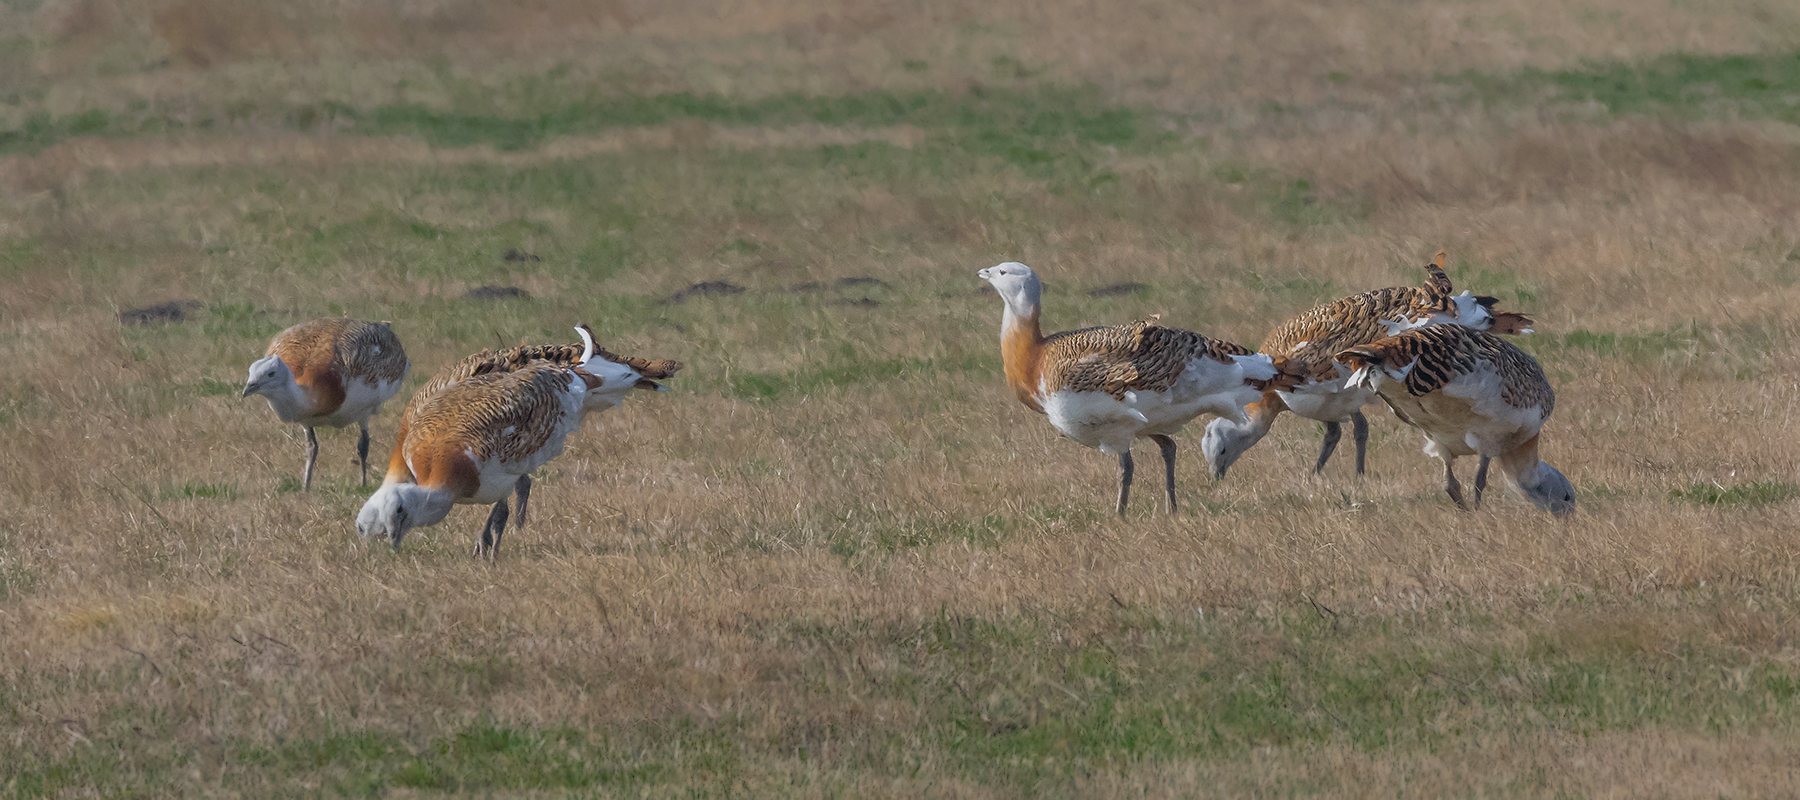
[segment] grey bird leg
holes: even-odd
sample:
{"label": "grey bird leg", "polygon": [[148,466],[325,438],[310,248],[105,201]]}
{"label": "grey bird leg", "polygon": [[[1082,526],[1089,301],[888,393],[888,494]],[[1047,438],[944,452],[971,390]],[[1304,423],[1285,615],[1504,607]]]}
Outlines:
{"label": "grey bird leg", "polygon": [[504,498],[494,505],[493,509],[485,523],[475,550],[475,556],[479,558],[485,556],[491,563],[496,559],[497,549],[508,519],[509,507]]}
{"label": "grey bird leg", "polygon": [[1455,474],[1452,460],[1445,459],[1445,490],[1452,500],[1464,511],[1469,511],[1473,508],[1465,502],[1462,492],[1461,485]]}
{"label": "grey bird leg", "polygon": [[1474,506],[1479,508],[1486,484],[1489,465],[1491,459],[1487,456],[1481,456],[1474,483]]}
{"label": "grey bird leg", "polygon": [[1133,475],[1133,463],[1131,454],[1128,450],[1119,454],[1119,488],[1117,504],[1117,511],[1120,516],[1124,516]]}
{"label": "grey bird leg", "polygon": [[1165,513],[1172,515],[1177,512],[1177,502],[1175,492],[1175,461],[1177,449],[1177,443],[1168,435],[1157,434],[1148,437],[1159,446],[1165,466],[1165,486],[1166,500]]}
{"label": "grey bird leg", "polygon": [[1312,472],[1316,475],[1322,472],[1341,439],[1342,432],[1340,423],[1329,421],[1323,423],[1325,427],[1324,436],[1317,460]]}
{"label": "grey bird leg", "polygon": [[1356,447],[1356,475],[1365,475],[1365,462],[1369,430],[1367,417],[1358,410],[1352,417],[1354,443]]}
{"label": "grey bird leg", "polygon": [[367,419],[360,422],[360,433],[358,445],[358,454],[362,472],[362,485],[366,486],[368,474],[368,453],[370,445],[370,440]]}
{"label": "grey bird leg", "polygon": [[314,429],[306,426],[306,459],[303,474],[303,491],[310,491],[310,484],[313,477],[319,447]]}
{"label": "grey bird leg", "polygon": [[527,520],[528,501],[532,484],[531,478],[527,475],[520,477],[516,483],[515,488],[518,504],[518,512],[515,522],[515,530],[522,530]]}

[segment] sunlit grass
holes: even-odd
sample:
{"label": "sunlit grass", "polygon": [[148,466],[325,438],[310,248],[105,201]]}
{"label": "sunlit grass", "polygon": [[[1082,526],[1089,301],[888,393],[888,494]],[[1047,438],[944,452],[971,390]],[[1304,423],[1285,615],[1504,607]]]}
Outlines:
{"label": "sunlit grass", "polygon": [[[0,52],[0,550],[0,796],[396,795],[545,796],[1757,796],[1788,792],[1795,757],[1800,561],[1792,528],[1796,246],[1791,54],[1737,55],[1777,11],[1657,9],[1663,27],[1619,25],[1602,3],[1373,5],[1044,7],[1028,26],[987,7],[900,13],[876,6],[732,9],[550,4],[549,23],[462,6],[368,11],[352,32],[298,4],[285,10],[333,46],[306,52],[250,7],[185,0],[159,18],[126,5],[47,10]],[[972,271],[1011,258],[1041,270],[1050,330],[1149,317],[1253,346],[1286,316],[1353,291],[1414,282],[1440,246],[1456,285],[1533,315],[1539,333],[1519,339],[1557,385],[1541,453],[1574,480],[1582,507],[1568,520],[1538,515],[1496,479],[1480,512],[1456,512],[1414,430],[1373,407],[1368,476],[1352,476],[1348,442],[1315,478],[1319,425],[1287,418],[1218,483],[1201,468],[1197,425],[1179,437],[1179,516],[1159,514],[1161,467],[1144,447],[1128,518],[1112,513],[1116,460],[1061,439],[1002,385],[996,300]],[[468,556],[484,508],[462,507],[394,552],[356,536],[355,428],[325,430],[312,491],[300,487],[303,433],[240,392],[247,365],[289,324],[337,314],[392,321],[415,365],[400,395],[372,424],[377,481],[405,398],[437,369],[478,348],[567,341],[587,321],[611,350],[686,361],[668,391],[595,416],[537,476],[530,519],[489,567]],[[180,320],[133,319],[130,310],[180,302]],[[472,299],[479,286],[517,287],[522,297]]]}

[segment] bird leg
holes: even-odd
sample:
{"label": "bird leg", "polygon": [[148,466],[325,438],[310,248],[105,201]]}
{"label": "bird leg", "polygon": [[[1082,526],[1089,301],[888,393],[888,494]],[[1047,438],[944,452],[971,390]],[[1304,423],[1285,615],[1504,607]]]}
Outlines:
{"label": "bird leg", "polygon": [[1353,414],[1352,419],[1354,443],[1356,447],[1356,474],[1360,476],[1365,473],[1365,461],[1369,430],[1367,417],[1359,410]]}
{"label": "bird leg", "polygon": [[1487,456],[1481,456],[1474,483],[1474,504],[1476,508],[1480,506],[1486,484],[1489,465],[1491,458]]}
{"label": "bird leg", "polygon": [[1445,491],[1456,504],[1460,508],[1466,512],[1474,508],[1465,502],[1462,492],[1462,487],[1455,474],[1453,460],[1446,457],[1445,462]]}
{"label": "bird leg", "polygon": [[1124,516],[1133,475],[1133,463],[1130,450],[1119,453],[1119,487],[1117,503],[1117,511],[1120,516]]}
{"label": "bird leg", "polygon": [[360,433],[358,445],[358,453],[362,474],[362,485],[366,487],[368,474],[368,455],[370,444],[370,439],[367,420],[360,421]]}
{"label": "bird leg", "polygon": [[518,502],[518,513],[514,523],[516,530],[522,530],[527,520],[528,501],[532,484],[531,478],[527,475],[519,478],[514,487]]}
{"label": "bird leg", "polygon": [[310,484],[313,477],[319,447],[313,427],[306,427],[306,457],[303,475],[303,491],[310,491]]}
{"label": "bird leg", "polygon": [[491,563],[495,560],[499,543],[508,519],[509,509],[504,497],[494,505],[493,509],[485,523],[475,550],[475,556],[479,558],[485,556]]}
{"label": "bird leg", "polygon": [[1333,421],[1323,422],[1325,430],[1324,436],[1317,461],[1312,471],[1315,475],[1321,473],[1340,441],[1342,433],[1340,423]]}
{"label": "bird leg", "polygon": [[1148,437],[1159,446],[1165,466],[1165,486],[1166,500],[1165,513],[1173,515],[1177,510],[1177,503],[1175,493],[1175,461],[1177,449],[1177,444],[1169,435],[1157,434]]}

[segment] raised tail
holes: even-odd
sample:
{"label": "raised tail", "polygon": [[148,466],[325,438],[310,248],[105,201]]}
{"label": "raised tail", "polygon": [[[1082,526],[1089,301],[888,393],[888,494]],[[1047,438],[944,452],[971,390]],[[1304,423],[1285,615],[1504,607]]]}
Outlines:
{"label": "raised tail", "polygon": [[1489,330],[1494,333],[1508,335],[1519,335],[1530,334],[1534,332],[1534,321],[1524,314],[1517,312],[1491,312],[1494,319],[1493,323]]}
{"label": "raised tail", "polygon": [[667,387],[663,386],[655,381],[669,378],[686,366],[681,362],[670,359],[649,359],[638,357],[618,355],[595,343],[591,329],[584,323],[577,328],[582,335],[584,347],[592,349],[584,351],[582,363],[587,364],[596,358],[628,368],[639,376],[634,383],[635,388],[656,391],[666,391]]}
{"label": "raised tail", "polygon": [[1373,375],[1377,368],[1386,358],[1387,352],[1376,343],[1348,348],[1334,356],[1334,361],[1351,371],[1350,376],[1346,382],[1346,386],[1361,386],[1373,388]]}
{"label": "raised tail", "polygon": [[1485,329],[1497,334],[1512,335],[1520,335],[1533,333],[1534,320],[1525,314],[1518,312],[1494,310],[1500,300],[1491,296],[1474,296],[1475,301],[1488,313],[1491,321]]}
{"label": "raised tail", "polygon": [[1447,252],[1441,248],[1434,256],[1433,262],[1423,266],[1428,275],[1426,287],[1446,295],[1454,293],[1454,287],[1444,268]]}

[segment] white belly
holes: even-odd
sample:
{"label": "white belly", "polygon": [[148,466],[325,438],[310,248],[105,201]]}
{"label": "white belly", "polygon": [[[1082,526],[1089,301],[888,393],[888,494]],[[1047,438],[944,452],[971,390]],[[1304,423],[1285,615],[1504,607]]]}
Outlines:
{"label": "white belly", "polygon": [[1051,393],[1041,401],[1048,419],[1059,432],[1080,443],[1113,454],[1127,452],[1134,438],[1177,433],[1188,422],[1206,412],[1243,421],[1243,407],[1260,399],[1260,392],[1245,383],[1245,365],[1237,363],[1223,363],[1207,358],[1195,358],[1170,391],[1127,391],[1122,400],[1102,392],[1073,392],[1065,389]]}
{"label": "white belly", "polygon": [[1344,381],[1340,379],[1332,382],[1311,385],[1296,392],[1278,392],[1289,410],[1301,417],[1324,422],[1346,422],[1364,406],[1375,400],[1378,395],[1375,391],[1360,386],[1352,387],[1343,385]]}
{"label": "white belly", "polygon": [[359,380],[346,381],[344,401],[335,412],[313,418],[306,423],[315,427],[342,427],[363,422],[380,410],[381,405],[394,396],[400,387],[400,381],[393,381],[377,383]]}
{"label": "white belly", "polygon": [[1124,402],[1103,392],[1075,392],[1066,390],[1053,393],[1042,400],[1042,406],[1051,425],[1064,435],[1086,446],[1115,454],[1128,451],[1132,442],[1154,418],[1133,407],[1137,404]]}
{"label": "white belly", "polygon": [[1494,414],[1467,399],[1456,397],[1439,390],[1420,398],[1412,396],[1397,382],[1389,382],[1392,392],[1384,392],[1383,396],[1399,416],[1421,430],[1428,439],[1427,454],[1442,458],[1453,456],[1498,456],[1510,451],[1537,434],[1545,418],[1538,409],[1513,409],[1506,406],[1506,413]]}

